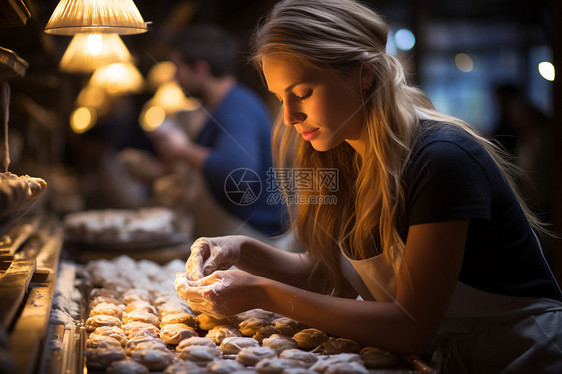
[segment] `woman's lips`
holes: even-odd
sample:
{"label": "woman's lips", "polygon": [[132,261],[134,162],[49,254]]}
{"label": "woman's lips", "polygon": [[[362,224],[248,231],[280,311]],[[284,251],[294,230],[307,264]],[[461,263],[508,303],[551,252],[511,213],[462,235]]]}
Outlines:
{"label": "woman's lips", "polygon": [[315,138],[318,133],[319,128],[314,130],[306,132],[303,131],[301,135],[305,141],[310,141],[314,138]]}

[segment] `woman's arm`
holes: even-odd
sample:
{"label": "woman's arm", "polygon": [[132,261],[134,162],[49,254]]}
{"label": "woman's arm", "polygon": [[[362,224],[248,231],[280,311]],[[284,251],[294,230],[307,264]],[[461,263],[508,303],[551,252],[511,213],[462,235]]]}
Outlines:
{"label": "woman's arm", "polygon": [[360,301],[333,297],[317,294],[280,283],[261,278],[256,288],[260,295],[256,296],[260,307],[300,321],[338,336],[353,339],[364,345],[370,345],[400,353],[425,353],[447,308],[456,284],[462,261],[469,220],[454,221],[419,225],[410,227],[403,260],[397,284],[397,296],[395,302]]}
{"label": "woman's arm", "polygon": [[314,279],[309,279],[313,268],[313,263],[307,254],[282,251],[250,237],[241,237],[240,251],[240,258],[236,266],[240,269],[255,275],[264,277],[299,288],[311,291],[320,291],[327,280],[316,271]]}

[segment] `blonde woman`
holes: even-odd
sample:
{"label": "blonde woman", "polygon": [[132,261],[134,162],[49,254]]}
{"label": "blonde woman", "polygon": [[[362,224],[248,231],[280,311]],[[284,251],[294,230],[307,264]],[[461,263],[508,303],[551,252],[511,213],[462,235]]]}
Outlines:
{"label": "blonde woman", "polygon": [[[562,313],[561,292],[543,256],[535,231],[544,231],[519,198],[513,182],[513,169],[497,149],[462,121],[437,112],[424,94],[407,83],[400,62],[385,52],[387,26],[382,17],[354,0],[288,0],[279,2],[255,34],[255,61],[269,90],[279,99],[281,108],[274,136],[277,167],[282,170],[337,170],[337,191],[315,179],[318,189],[286,189],[300,198],[290,208],[294,230],[303,248],[303,254],[281,252],[249,238],[238,236],[199,239],[194,243],[184,276],[178,277],[177,290],[196,309],[219,317],[254,308],[266,309],[359,343],[405,354],[433,355],[433,364],[443,373],[562,372]],[[337,198],[326,203],[320,198],[331,195]]]}

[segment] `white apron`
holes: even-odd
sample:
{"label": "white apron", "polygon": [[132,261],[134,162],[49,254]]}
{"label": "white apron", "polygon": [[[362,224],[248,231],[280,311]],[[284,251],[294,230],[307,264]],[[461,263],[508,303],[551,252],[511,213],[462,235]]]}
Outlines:
{"label": "white apron", "polygon": [[[514,297],[494,294],[478,290],[458,281],[453,296],[445,316],[436,335],[432,349],[433,355],[431,365],[441,373],[463,374],[468,373],[482,374],[513,373],[562,373],[562,302],[546,298]],[[342,249],[340,259],[342,271],[346,279],[364,300],[393,301],[396,294],[396,275],[400,265],[405,245],[400,241],[393,249],[390,264],[382,254],[362,261],[350,259]]]}

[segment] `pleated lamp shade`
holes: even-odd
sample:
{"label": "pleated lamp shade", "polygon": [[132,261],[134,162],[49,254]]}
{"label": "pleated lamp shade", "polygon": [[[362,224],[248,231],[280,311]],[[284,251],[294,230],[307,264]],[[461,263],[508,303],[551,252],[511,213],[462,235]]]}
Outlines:
{"label": "pleated lamp shade", "polygon": [[46,33],[60,35],[72,35],[78,33],[113,33],[124,35],[143,33],[147,31],[147,26],[136,6],[132,0],[60,0],[60,1],[51,16],[44,30]]}
{"label": "pleated lamp shade", "polygon": [[121,39],[118,34],[90,34],[80,33],[74,35],[61,60],[59,66],[62,71],[74,73],[90,73],[100,67],[117,62],[126,62],[131,60],[131,56],[127,48]]}
{"label": "pleated lamp shade", "polygon": [[92,75],[88,84],[95,86],[105,88],[109,94],[115,94],[113,95],[140,93],[144,88],[145,83],[143,76],[133,64],[129,62],[122,63],[115,63],[98,68]]}

